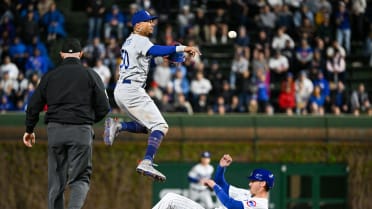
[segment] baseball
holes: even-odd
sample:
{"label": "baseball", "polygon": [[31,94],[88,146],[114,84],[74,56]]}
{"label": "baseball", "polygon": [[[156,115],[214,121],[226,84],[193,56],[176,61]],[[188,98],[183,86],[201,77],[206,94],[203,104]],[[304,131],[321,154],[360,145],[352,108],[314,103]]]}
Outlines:
{"label": "baseball", "polygon": [[229,31],[228,33],[228,37],[232,39],[237,37],[237,33],[234,31]]}

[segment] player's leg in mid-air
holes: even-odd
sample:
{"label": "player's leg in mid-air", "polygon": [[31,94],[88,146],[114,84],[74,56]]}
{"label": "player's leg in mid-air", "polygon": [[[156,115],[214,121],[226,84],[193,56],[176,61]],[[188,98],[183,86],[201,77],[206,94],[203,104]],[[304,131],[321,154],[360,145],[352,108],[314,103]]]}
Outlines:
{"label": "player's leg in mid-air", "polygon": [[111,146],[115,137],[120,131],[126,131],[136,133],[147,133],[147,130],[150,130],[150,134],[148,138],[148,144],[145,156],[136,169],[138,173],[148,176],[160,181],[165,181],[166,177],[154,168],[153,159],[162,141],[168,130],[168,125],[153,101],[147,94],[143,88],[128,87],[124,86],[125,87],[118,87],[114,93],[118,106],[127,113],[127,115],[134,121],[128,122],[120,122],[111,118],[107,118],[105,124],[104,142]]}
{"label": "player's leg in mid-air", "polygon": [[180,195],[173,193],[168,193],[151,209],[204,209],[201,205],[197,203],[192,200]]}

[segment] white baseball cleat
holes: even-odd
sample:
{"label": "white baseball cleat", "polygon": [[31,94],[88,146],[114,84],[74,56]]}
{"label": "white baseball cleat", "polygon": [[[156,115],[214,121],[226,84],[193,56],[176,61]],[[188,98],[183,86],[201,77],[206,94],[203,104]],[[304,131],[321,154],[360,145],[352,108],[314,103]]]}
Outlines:
{"label": "white baseball cleat", "polygon": [[148,176],[154,179],[154,180],[163,182],[166,180],[166,176],[164,175],[153,167],[158,165],[154,164],[149,160],[145,159],[140,162],[136,169],[137,172],[145,176]]}
{"label": "white baseball cleat", "polygon": [[105,120],[104,136],[103,134],[104,143],[107,145],[112,145],[116,136],[118,135],[121,128],[121,126],[120,122],[116,119],[110,118],[110,117]]}

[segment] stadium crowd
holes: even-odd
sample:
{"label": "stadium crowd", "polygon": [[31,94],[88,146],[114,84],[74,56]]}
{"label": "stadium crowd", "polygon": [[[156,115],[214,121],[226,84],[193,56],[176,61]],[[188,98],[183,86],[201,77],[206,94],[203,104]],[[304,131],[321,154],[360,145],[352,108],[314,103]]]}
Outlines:
{"label": "stadium crowd", "polygon": [[[119,111],[112,96],[121,59],[120,50],[122,43],[131,31],[131,14],[140,9],[144,9],[159,17],[152,39],[156,43],[171,45],[182,43],[199,47],[203,54],[203,45],[230,46],[234,48],[234,54],[227,71],[219,59],[206,59],[202,56],[194,58],[185,57],[185,62],[181,64],[172,63],[166,58],[157,58],[153,59],[146,90],[163,112],[205,113],[214,114],[239,113],[273,113],[322,115],[327,114],[372,114],[369,96],[362,82],[357,89],[346,89],[345,84],[348,74],[347,57],[353,52],[351,41],[360,42],[365,48],[365,55],[370,57],[369,64],[372,68],[372,13],[365,13],[369,6],[366,0],[221,0],[181,0],[177,1],[165,0],[154,1],[148,0],[136,0],[126,7],[120,7],[118,3],[106,7],[102,0],[81,1],[86,3],[86,37],[79,37],[85,45],[83,63],[99,74],[108,91],[113,112]],[[56,60],[51,59],[50,54],[59,52],[50,51],[52,45],[69,35],[70,31],[66,31],[65,22],[75,21],[66,18],[61,8],[52,0],[1,0],[0,35],[0,97],[0,112],[23,111],[29,99],[43,74],[54,68]]]}

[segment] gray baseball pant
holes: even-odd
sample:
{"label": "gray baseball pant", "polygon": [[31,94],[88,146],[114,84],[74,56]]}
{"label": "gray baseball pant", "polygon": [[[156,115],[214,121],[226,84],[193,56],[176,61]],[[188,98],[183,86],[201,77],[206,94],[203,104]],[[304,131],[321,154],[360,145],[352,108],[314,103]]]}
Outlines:
{"label": "gray baseball pant", "polygon": [[47,126],[48,142],[48,209],[64,209],[64,192],[67,185],[69,186],[70,190],[68,209],[80,209],[83,207],[89,188],[92,169],[92,145],[94,132],[91,125],[77,125],[54,123],[50,122]]}

